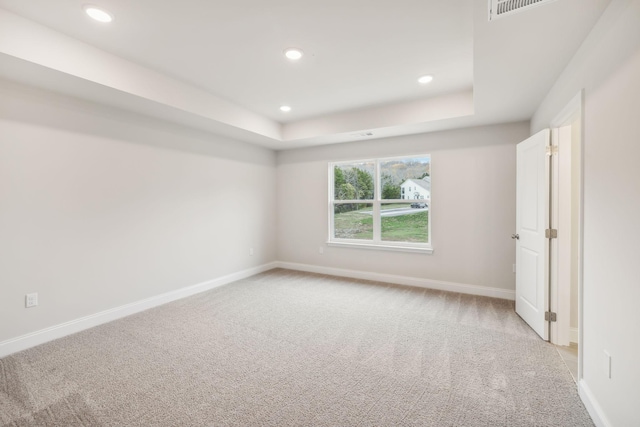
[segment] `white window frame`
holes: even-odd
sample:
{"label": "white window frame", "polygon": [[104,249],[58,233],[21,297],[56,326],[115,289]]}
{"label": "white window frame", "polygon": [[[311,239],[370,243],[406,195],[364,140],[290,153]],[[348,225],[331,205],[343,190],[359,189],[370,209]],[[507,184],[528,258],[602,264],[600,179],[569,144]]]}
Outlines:
{"label": "white window frame", "polygon": [[[367,249],[423,253],[428,254],[433,253],[432,240],[432,227],[433,179],[431,179],[430,200],[422,199],[381,199],[382,190],[380,164],[384,162],[392,160],[429,157],[431,166],[433,157],[429,154],[422,154],[384,158],[362,159],[334,162],[328,162],[328,221],[328,236],[327,245],[337,247],[347,247]],[[381,204],[394,203],[410,204],[416,202],[428,203],[428,233],[429,241],[425,243],[382,241],[381,237]],[[334,170],[336,166],[372,162],[374,166],[374,198],[361,200],[337,200],[334,196]],[[334,204],[371,204],[373,213],[373,240],[335,238],[334,226]]]}

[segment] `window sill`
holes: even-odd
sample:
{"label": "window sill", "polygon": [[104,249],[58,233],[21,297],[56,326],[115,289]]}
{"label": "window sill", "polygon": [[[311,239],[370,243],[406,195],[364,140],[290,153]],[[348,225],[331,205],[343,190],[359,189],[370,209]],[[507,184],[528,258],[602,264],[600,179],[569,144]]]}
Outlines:
{"label": "window sill", "polygon": [[388,245],[382,244],[361,243],[349,242],[344,242],[328,241],[327,245],[331,247],[345,247],[361,249],[405,252],[428,254],[433,254],[433,248],[429,247],[420,247]]}

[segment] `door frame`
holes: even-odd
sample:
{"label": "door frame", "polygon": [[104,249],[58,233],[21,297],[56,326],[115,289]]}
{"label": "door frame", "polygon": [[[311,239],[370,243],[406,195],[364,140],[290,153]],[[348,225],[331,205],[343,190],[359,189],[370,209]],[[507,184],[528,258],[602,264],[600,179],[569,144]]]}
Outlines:
{"label": "door frame", "polygon": [[[584,202],[584,90],[580,90],[550,123],[552,138],[551,144],[561,150],[558,146],[563,140],[566,145],[566,131],[562,129],[571,126],[577,119],[580,130],[580,158],[578,208],[578,269],[578,342],[583,344],[583,268]],[[572,242],[561,241],[563,232],[558,230],[558,239],[553,239],[551,246],[552,255],[550,261],[550,304],[551,310],[556,312],[559,321],[551,324],[550,342],[554,344],[565,345],[569,342],[571,302],[566,296],[571,291],[563,288],[571,284],[561,281],[558,267],[561,261],[561,256],[566,256],[566,251],[560,252],[561,247]],[[551,192],[551,217],[554,228],[560,223],[567,223],[566,217],[561,218],[568,213],[559,211],[560,201],[560,186],[558,178],[562,161],[558,160],[557,156],[553,156],[552,167],[553,178]],[[578,349],[578,382],[583,376],[582,363],[584,346],[579,344]],[[566,259],[561,262],[571,261]],[[568,223],[571,224],[570,217]]]}

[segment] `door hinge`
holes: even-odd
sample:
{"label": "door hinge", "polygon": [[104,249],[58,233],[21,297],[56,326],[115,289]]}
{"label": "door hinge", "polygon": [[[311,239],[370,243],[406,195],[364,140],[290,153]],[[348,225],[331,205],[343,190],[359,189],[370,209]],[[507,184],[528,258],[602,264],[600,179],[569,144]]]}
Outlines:
{"label": "door hinge", "polygon": [[553,239],[557,238],[558,234],[558,230],[556,229],[546,229],[545,232],[545,237],[549,239]]}
{"label": "door hinge", "polygon": [[548,312],[545,312],[545,321],[556,322],[557,320],[557,314],[558,313],[546,311]]}
{"label": "door hinge", "polygon": [[546,146],[546,154],[547,156],[551,156],[558,153],[558,146],[556,145],[552,145],[554,146]]}

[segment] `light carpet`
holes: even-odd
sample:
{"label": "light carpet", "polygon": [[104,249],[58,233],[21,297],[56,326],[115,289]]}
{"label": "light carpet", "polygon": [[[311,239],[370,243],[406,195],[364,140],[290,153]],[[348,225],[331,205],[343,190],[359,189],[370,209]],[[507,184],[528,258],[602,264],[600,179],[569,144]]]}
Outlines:
{"label": "light carpet", "polygon": [[515,313],[512,301],[295,272],[277,269],[110,323],[0,359],[0,426],[465,426],[594,426],[578,396],[575,383],[554,347],[538,338]]}

